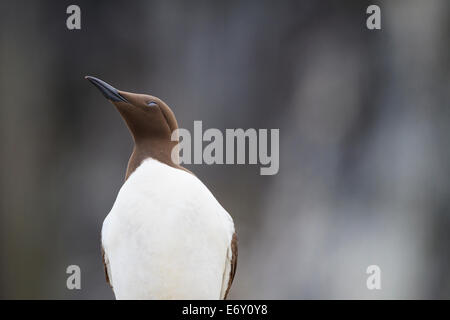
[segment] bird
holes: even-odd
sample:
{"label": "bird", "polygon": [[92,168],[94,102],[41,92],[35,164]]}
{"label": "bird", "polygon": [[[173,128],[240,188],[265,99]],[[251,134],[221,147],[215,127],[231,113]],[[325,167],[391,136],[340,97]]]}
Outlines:
{"label": "bird", "polygon": [[134,143],[133,151],[129,159],[124,182],[110,211],[103,222],[101,233],[101,249],[106,278],[113,291],[116,299],[135,300],[199,300],[217,300],[226,299],[236,272],[237,260],[237,235],[232,217],[220,204],[206,186],[190,171],[180,165],[178,154],[172,151],[178,146],[177,138],[172,141],[172,134],[179,127],[172,109],[162,100],[152,95],[131,93],[119,90],[100,79],[90,76],[85,76],[115,107],[125,122],[132,136]]}

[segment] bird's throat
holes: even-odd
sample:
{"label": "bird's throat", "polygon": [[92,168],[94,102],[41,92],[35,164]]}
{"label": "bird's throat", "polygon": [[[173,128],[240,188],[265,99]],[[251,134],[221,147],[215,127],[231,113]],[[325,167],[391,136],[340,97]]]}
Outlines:
{"label": "bird's throat", "polygon": [[183,167],[179,165],[177,160],[173,161],[172,156],[172,152],[173,148],[177,146],[178,142],[176,141],[163,141],[156,139],[149,139],[149,140],[141,142],[135,144],[134,148],[129,160],[126,172],[125,180],[141,165],[143,161],[150,158],[158,161],[172,167],[184,170],[189,171]]}

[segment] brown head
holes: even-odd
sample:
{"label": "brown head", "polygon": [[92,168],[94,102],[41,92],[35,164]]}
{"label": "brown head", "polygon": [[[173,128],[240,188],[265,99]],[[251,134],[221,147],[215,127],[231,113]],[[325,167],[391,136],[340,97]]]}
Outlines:
{"label": "brown head", "polygon": [[142,161],[148,158],[152,158],[175,168],[184,169],[179,164],[178,159],[172,159],[172,150],[178,143],[177,139],[171,142],[171,136],[173,131],[178,128],[177,122],[174,114],[167,104],[160,99],[150,95],[130,93],[118,90],[101,80],[90,76],[84,77],[97,87],[107,99],[113,103],[125,121],[131,133],[134,140],[134,149],[129,161],[126,173],[126,180]]}

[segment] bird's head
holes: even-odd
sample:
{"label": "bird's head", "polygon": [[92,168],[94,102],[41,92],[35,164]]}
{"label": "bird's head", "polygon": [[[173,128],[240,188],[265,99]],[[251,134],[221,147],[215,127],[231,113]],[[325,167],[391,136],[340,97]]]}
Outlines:
{"label": "bird's head", "polygon": [[132,93],[118,90],[104,81],[94,77],[86,76],[85,78],[98,88],[104,96],[114,104],[122,116],[130,130],[136,143],[149,139],[157,139],[170,140],[172,132],[178,128],[177,122],[173,112],[165,102],[154,96],[143,94]]}
{"label": "bird's head", "polygon": [[157,97],[149,95],[132,93],[118,90],[104,81],[94,77],[86,76],[85,78],[98,88],[105,97],[113,103],[125,121],[133,137],[135,143],[135,147],[130,160],[126,176],[127,177],[139,166],[142,161],[149,157],[154,158],[171,166],[178,167],[178,158],[174,160],[171,152],[178,142],[178,136],[172,137],[172,132],[178,128],[178,125],[174,114],[167,104]]}

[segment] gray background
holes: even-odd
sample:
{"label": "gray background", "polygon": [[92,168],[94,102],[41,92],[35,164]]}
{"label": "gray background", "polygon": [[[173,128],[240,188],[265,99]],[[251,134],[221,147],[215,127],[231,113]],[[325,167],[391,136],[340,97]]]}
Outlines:
{"label": "gray background", "polygon": [[[235,299],[284,298],[450,298],[449,209],[449,108],[450,62],[448,52],[450,2],[446,1],[138,1],[0,1],[0,42],[0,298],[108,299],[114,297],[104,278],[100,252],[100,229],[121,185],[133,142],[117,111],[82,77],[87,74],[102,78],[122,90],[153,94],[165,100],[173,109],[182,128],[192,129],[194,120],[203,120],[203,128],[280,128],[280,172],[274,176],[259,176],[259,165],[189,165],[234,218],[239,235],[239,265],[230,297]],[[67,5],[77,3],[82,9],[82,31],[70,31],[65,27]],[[365,26],[367,5],[380,4],[382,11],[382,31],[368,31]],[[365,270],[370,263],[382,267],[382,291],[367,291]],[[66,290],[66,266],[76,264],[82,268],[82,291]]]}

